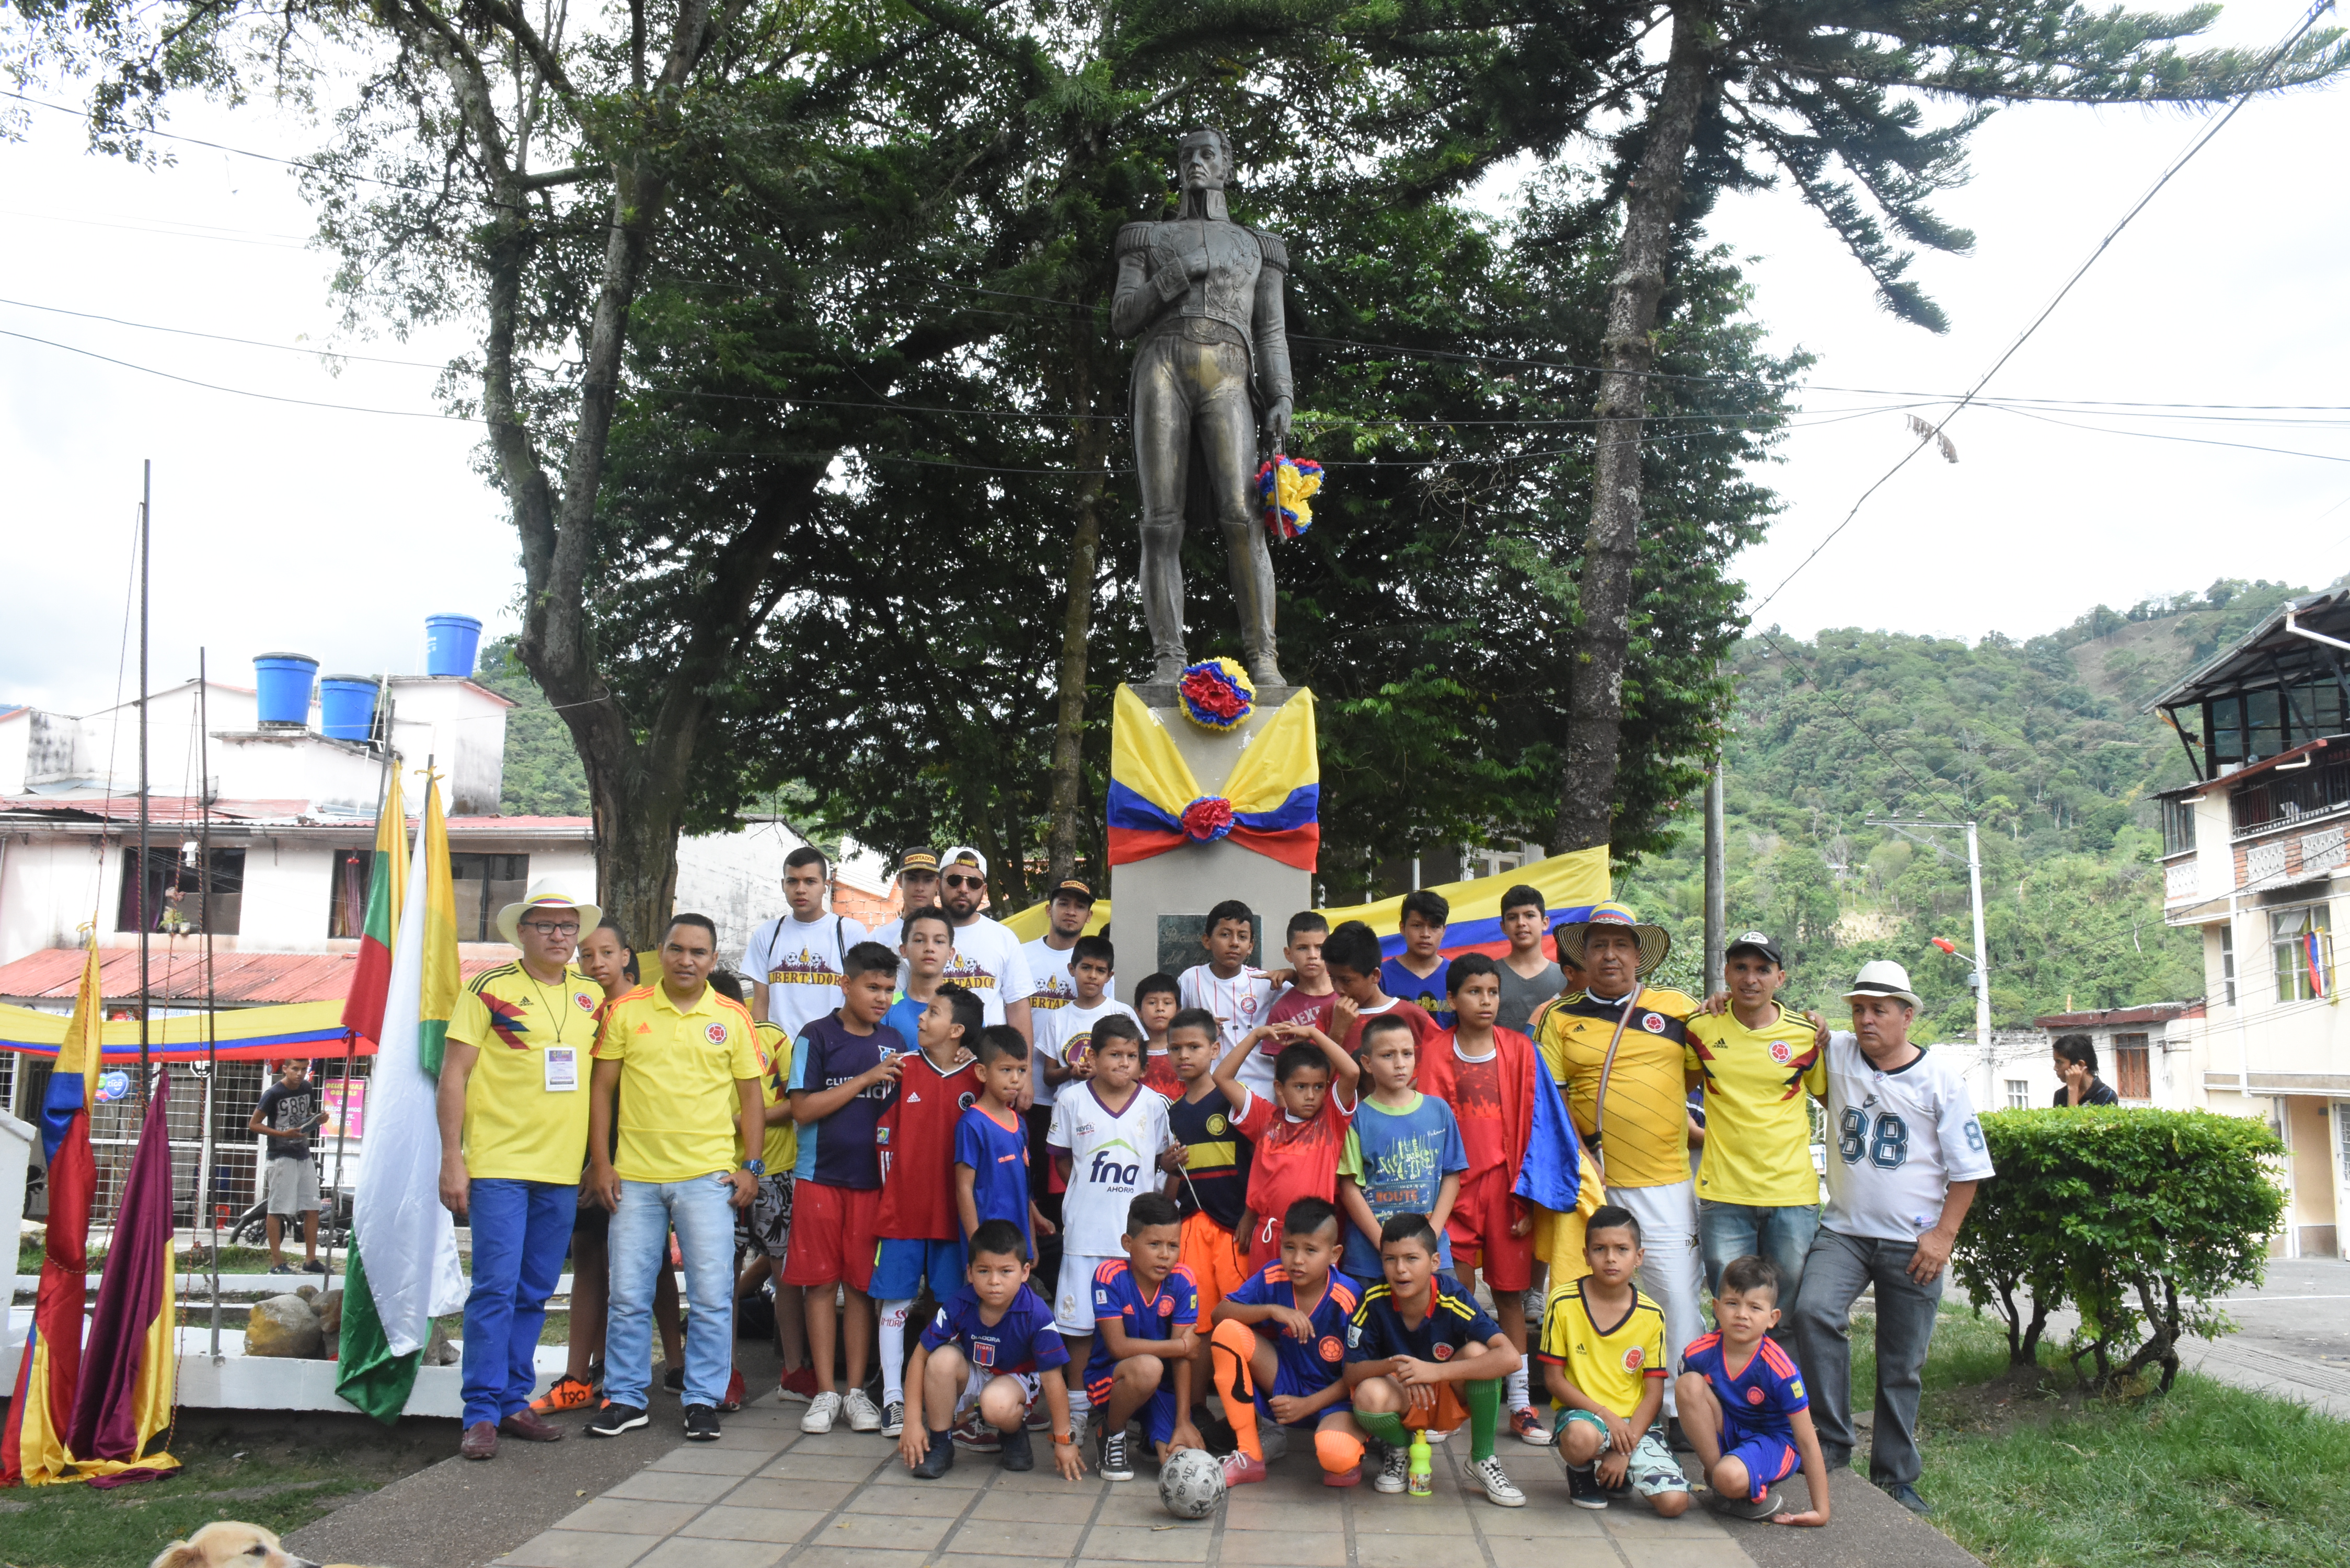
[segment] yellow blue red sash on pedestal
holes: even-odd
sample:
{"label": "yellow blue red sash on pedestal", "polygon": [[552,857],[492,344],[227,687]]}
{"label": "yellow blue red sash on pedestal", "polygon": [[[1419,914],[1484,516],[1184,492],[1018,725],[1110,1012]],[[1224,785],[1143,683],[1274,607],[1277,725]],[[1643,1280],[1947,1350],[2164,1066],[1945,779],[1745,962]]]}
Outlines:
{"label": "yellow blue red sash on pedestal", "polygon": [[1129,687],[1120,684],[1115,701],[1107,818],[1108,855],[1111,865],[1134,863],[1194,843],[1224,839],[1303,870],[1315,871],[1318,857],[1318,762],[1312,694],[1301,690],[1281,705],[1264,723],[1239,740],[1242,750],[1220,796],[1205,795],[1162,723]]}

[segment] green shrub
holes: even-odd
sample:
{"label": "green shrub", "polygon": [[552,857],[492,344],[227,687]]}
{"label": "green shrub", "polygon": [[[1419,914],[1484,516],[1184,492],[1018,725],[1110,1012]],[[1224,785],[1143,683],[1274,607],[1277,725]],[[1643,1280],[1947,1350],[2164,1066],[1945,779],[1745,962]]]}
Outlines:
{"label": "green shrub", "polygon": [[1980,1118],[1998,1175],[1981,1187],[1952,1256],[1952,1270],[1977,1308],[1991,1305],[2007,1323],[2012,1360],[2032,1365],[2050,1310],[2070,1300],[2084,1320],[2071,1358],[2091,1388],[2136,1378],[2158,1363],[2165,1391],[2178,1376],[2178,1343],[2189,1333],[2213,1338],[2229,1325],[2214,1302],[2231,1289],[2259,1282],[2284,1201],[2272,1165],[2284,1149],[2264,1123],[2210,1113],[2108,1107],[2005,1111]]}

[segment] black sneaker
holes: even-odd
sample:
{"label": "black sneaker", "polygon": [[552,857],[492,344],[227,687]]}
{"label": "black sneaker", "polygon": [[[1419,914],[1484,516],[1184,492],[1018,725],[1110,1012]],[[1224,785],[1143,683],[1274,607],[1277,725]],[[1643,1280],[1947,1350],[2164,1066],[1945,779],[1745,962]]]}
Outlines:
{"label": "black sneaker", "polygon": [[327,1265],[320,1260],[313,1258],[306,1261],[301,1266],[301,1272],[323,1275],[328,1272]]}
{"label": "black sneaker", "polygon": [[1716,1511],[1731,1517],[1755,1521],[1767,1520],[1780,1511],[1783,1504],[1783,1496],[1774,1489],[1766,1489],[1762,1497],[1757,1500],[1726,1498],[1718,1492],[1714,1494],[1713,1506]]}
{"label": "black sneaker", "polygon": [[1035,1467],[1030,1436],[1024,1425],[1015,1427],[1003,1436],[1000,1449],[999,1465],[1006,1471],[1023,1472],[1031,1470]]}
{"label": "black sneaker", "polygon": [[1129,1454],[1128,1434],[1122,1428],[1113,1431],[1105,1428],[1101,1435],[1098,1469],[1102,1480],[1113,1481],[1129,1481],[1135,1477]]}
{"label": "black sneaker", "polygon": [[1608,1506],[1608,1498],[1606,1490],[1597,1480],[1595,1466],[1565,1467],[1569,1488],[1569,1501],[1575,1507],[1595,1511],[1605,1511]]}
{"label": "black sneaker", "polygon": [[585,1429],[588,1435],[597,1437],[614,1437],[631,1429],[648,1425],[650,1417],[643,1407],[608,1402],[591,1419]]}
{"label": "black sneaker", "polygon": [[667,1368],[663,1376],[663,1386],[668,1390],[673,1392],[681,1392],[684,1386],[684,1372],[681,1366]]}
{"label": "black sneaker", "polygon": [[1909,1483],[1896,1483],[1889,1485],[1879,1483],[1881,1489],[1891,1498],[1909,1511],[1922,1517],[1931,1517],[1932,1510]]}
{"label": "black sneaker", "polygon": [[939,1479],[951,1469],[955,1460],[955,1445],[947,1432],[926,1428],[927,1448],[922,1459],[910,1469],[913,1477],[925,1480]]}
{"label": "black sneaker", "polygon": [[715,1441],[721,1437],[721,1428],[714,1407],[705,1404],[692,1404],[685,1407],[683,1423],[685,1435],[689,1441]]}

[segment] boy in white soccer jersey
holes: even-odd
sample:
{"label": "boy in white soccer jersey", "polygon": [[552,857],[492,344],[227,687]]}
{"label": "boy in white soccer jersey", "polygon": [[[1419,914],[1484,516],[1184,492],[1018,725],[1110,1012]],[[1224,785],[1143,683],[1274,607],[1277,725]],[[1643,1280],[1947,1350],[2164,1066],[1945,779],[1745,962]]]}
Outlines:
{"label": "boy in white soccer jersey", "polygon": [[1218,1017],[1221,1050],[1229,1050],[1264,1022],[1278,985],[1264,971],[1247,963],[1254,946],[1254,916],[1246,903],[1230,898],[1215,905],[1208,914],[1201,940],[1208,961],[1186,970],[1178,977],[1180,1007],[1200,1007]]}
{"label": "boy in white soccer jersey", "polygon": [[1865,963],[1846,998],[1852,1006],[1855,1032],[1833,1033],[1827,1050],[1828,1201],[1804,1264],[1794,1326],[1797,1358],[1810,1385],[1811,1410],[1827,1466],[1849,1462],[1856,1441],[1850,1413],[1849,1311],[1854,1300],[1875,1286],[1877,1388],[1870,1459],[1871,1480],[1915,1513],[1930,1511],[1914,1489],[1922,1467],[1915,1438],[1920,1384],[1949,1259],[1978,1185],[1994,1172],[1958,1060],[1911,1044],[1908,1032],[1920,1003],[1901,964],[1883,960]]}
{"label": "boy in white soccer jersey", "polygon": [[[1166,1099],[1140,1085],[1143,1044],[1139,1026],[1129,1013],[1104,1015],[1091,1030],[1089,1072],[1083,1080],[1070,1083],[1055,1103],[1048,1147],[1066,1184],[1062,1205],[1063,1251],[1054,1299],[1055,1324],[1069,1347],[1072,1368],[1085,1368],[1096,1316],[1091,1287],[1101,1263],[1127,1258],[1124,1241],[1129,1208],[1136,1195],[1158,1189],[1157,1158],[1172,1142]],[[1089,1406],[1082,1371],[1069,1376],[1073,1430],[1081,1430]]]}

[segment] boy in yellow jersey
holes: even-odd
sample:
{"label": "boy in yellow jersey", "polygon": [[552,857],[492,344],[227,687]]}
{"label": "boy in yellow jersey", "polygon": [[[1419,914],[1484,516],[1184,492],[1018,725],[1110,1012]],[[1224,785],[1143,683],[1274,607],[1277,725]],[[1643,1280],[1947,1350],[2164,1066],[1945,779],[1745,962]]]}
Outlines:
{"label": "boy in yellow jersey", "polygon": [[1787,976],[1781,950],[1764,932],[1749,929],[1730,944],[1724,956],[1727,1009],[1703,1012],[1689,1022],[1686,1068],[1702,1075],[1707,1132],[1696,1181],[1701,1254],[1709,1292],[1719,1293],[1721,1269],[1731,1260],[1751,1255],[1765,1256],[1779,1269],[1785,1300],[1795,1298],[1807,1252],[1819,1223],[1819,1179],[1811,1159],[1809,1099],[1826,1093],[1825,1064],[1818,1023],[1775,1000]]}
{"label": "boy in yellow jersey", "polygon": [[1672,1459],[1659,1429],[1669,1370],[1664,1360],[1665,1321],[1662,1309],[1633,1284],[1643,1253],[1639,1223],[1628,1210],[1609,1204],[1592,1214],[1586,1224],[1587,1274],[1555,1292],[1546,1306],[1537,1358],[1555,1407],[1557,1451],[1568,1475],[1571,1503],[1596,1511],[1637,1490],[1662,1518],[1686,1512],[1691,1500],[1688,1480]]}
{"label": "boy in yellow jersey", "polygon": [[[1538,1012],[1533,1024],[1537,1050],[1565,1095],[1571,1117],[1603,1179],[1605,1201],[1634,1213],[1646,1238],[1640,1287],[1666,1312],[1668,1357],[1676,1363],[1684,1346],[1703,1332],[1696,1211],[1689,1158],[1687,1091],[1697,1080],[1685,1067],[1686,1022],[1699,1008],[1696,1001],[1679,992],[1645,986],[1643,980],[1667,957],[1670,938],[1660,927],[1644,923],[1623,903],[1607,902],[1559,921],[1554,935],[1561,961],[1582,968],[1586,990],[1562,996]],[[1581,1222],[1561,1215],[1536,1231],[1538,1255],[1548,1264],[1553,1290],[1586,1272]],[[1674,1391],[1665,1394],[1668,1417],[1674,1415]]]}
{"label": "boy in yellow jersey", "polygon": [[689,1305],[683,1387],[687,1439],[712,1442],[721,1435],[716,1413],[732,1375],[733,1210],[750,1207],[765,1168],[760,1062],[750,1012],[708,983],[717,962],[715,924],[699,914],[674,916],[659,950],[661,978],[610,1002],[596,1046],[587,1180],[592,1192],[613,1214],[609,1235],[610,1301],[607,1335],[606,1404],[587,1428],[590,1436],[611,1437],[646,1424],[650,1366],[650,1304],[669,1232],[674,1227],[685,1268]]}
{"label": "boy in yellow jersey", "polygon": [[442,1202],[472,1228],[474,1266],[464,1312],[461,1453],[469,1459],[491,1459],[502,1433],[526,1441],[555,1442],[562,1434],[531,1411],[536,1353],[548,1297],[557,1282],[577,1207],[577,1174],[588,1136],[588,1100],[583,1075],[595,1037],[601,989],[570,963],[583,928],[600,920],[600,910],[544,880],[497,916],[498,930],[518,951],[517,961],[484,972],[463,989],[450,1023],[436,1105],[443,1154],[439,1183]]}

